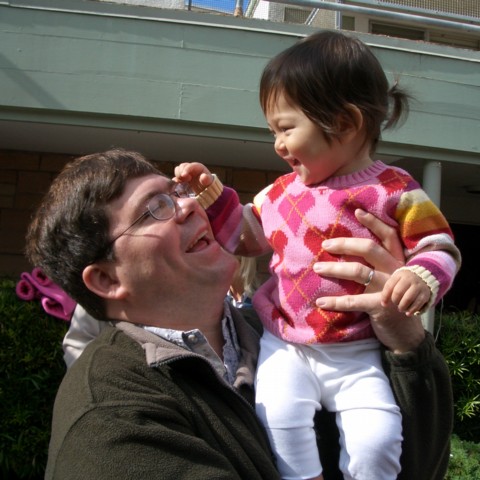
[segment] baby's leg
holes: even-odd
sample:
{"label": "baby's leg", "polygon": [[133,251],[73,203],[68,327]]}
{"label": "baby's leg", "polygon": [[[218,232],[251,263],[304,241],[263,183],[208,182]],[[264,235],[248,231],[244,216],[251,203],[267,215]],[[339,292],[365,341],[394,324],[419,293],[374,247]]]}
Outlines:
{"label": "baby's leg", "polygon": [[337,415],[341,438],[340,468],[346,480],[385,480],[396,479],[400,471],[399,459],[401,452],[401,421],[396,413],[383,410],[367,409],[355,409],[342,412]]}
{"label": "baby's leg", "polygon": [[286,343],[266,331],[262,338],[256,381],[256,411],[267,430],[272,448],[277,458],[277,465],[283,479],[293,480],[318,478],[322,471],[317,448],[313,420],[315,413],[320,407],[320,387],[300,347]]}
{"label": "baby's leg", "polygon": [[336,366],[336,379],[334,373],[330,376],[324,375],[324,382],[326,409],[337,412],[337,422],[340,432],[341,451],[340,456],[340,467],[345,479],[366,480],[385,480],[396,479],[400,470],[400,460],[402,436],[401,414],[396,403],[387,378],[383,371],[377,341],[352,342],[344,345],[323,347],[323,354],[330,353],[330,366]]}

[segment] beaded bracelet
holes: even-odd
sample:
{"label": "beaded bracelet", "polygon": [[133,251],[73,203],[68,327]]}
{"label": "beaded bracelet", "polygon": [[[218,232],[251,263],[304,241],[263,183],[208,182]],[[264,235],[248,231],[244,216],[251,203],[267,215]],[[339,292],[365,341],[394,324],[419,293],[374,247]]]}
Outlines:
{"label": "beaded bracelet", "polygon": [[197,194],[196,199],[201,206],[206,209],[210,206],[216,201],[223,191],[223,186],[222,182],[218,178],[216,174],[212,174],[213,182],[207,187]]}

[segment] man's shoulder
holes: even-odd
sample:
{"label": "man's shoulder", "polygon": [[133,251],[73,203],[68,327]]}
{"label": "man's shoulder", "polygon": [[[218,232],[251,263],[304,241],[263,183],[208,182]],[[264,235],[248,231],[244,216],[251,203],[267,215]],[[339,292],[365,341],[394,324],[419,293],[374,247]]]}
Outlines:
{"label": "man's shoulder", "polygon": [[75,397],[78,402],[91,402],[95,397],[95,393],[100,389],[112,384],[114,378],[123,375],[131,369],[138,369],[145,361],[144,353],[140,345],[116,328],[108,324],[96,339],[89,343],[79,358],[68,370],[60,386],[59,395],[63,390],[77,392]]}
{"label": "man's shoulder", "polygon": [[[120,322],[116,326],[108,325],[95,340],[90,343],[75,364],[71,367],[72,375],[80,375],[85,377],[84,383],[98,385],[109,381],[116,376],[121,377],[125,383],[131,376],[136,380],[138,372],[145,377],[153,371],[152,365],[158,367],[164,359],[171,360],[180,355],[183,350],[179,347],[138,326],[124,322]],[[156,350],[153,354],[151,349]],[[152,361],[153,357],[157,361]]]}
{"label": "man's shoulder", "polygon": [[106,407],[119,411],[126,411],[130,409],[137,409],[141,405],[155,405],[153,391],[160,395],[163,390],[168,390],[171,383],[171,375],[158,368],[153,368],[146,363],[145,351],[139,343],[117,328],[108,325],[97,338],[90,343],[79,358],[66,373],[59,388],[55,403],[55,417],[62,425],[56,424],[56,431],[71,428],[74,424],[85,422],[89,418],[94,417]]}

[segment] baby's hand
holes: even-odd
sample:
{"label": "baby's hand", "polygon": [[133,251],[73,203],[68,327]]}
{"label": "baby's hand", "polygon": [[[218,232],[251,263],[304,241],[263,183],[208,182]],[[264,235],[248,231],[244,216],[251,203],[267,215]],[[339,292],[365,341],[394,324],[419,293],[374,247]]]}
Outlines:
{"label": "baby's hand", "polygon": [[178,183],[188,183],[194,192],[197,194],[201,192],[211,184],[213,180],[213,176],[206,166],[197,162],[191,163],[183,163],[175,167],[174,172],[175,176],[173,180]]}
{"label": "baby's hand", "polygon": [[430,300],[431,290],[424,280],[416,274],[406,269],[399,269],[394,272],[384,286],[381,296],[382,305],[386,307],[390,300],[397,306],[399,311],[404,313],[409,317],[421,311]]}

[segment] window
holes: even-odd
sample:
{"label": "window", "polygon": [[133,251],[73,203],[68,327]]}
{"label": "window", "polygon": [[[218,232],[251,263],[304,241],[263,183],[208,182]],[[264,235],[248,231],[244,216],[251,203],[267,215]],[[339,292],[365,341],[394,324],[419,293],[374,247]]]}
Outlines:
{"label": "window", "polygon": [[342,29],[345,30],[351,31],[355,31],[355,17],[348,16],[346,15],[342,15]]}
{"label": "window", "polygon": [[403,26],[380,23],[375,22],[371,22],[370,27],[370,32],[374,34],[389,36],[394,37],[403,38],[413,40],[426,40],[426,33],[424,30],[405,27]]}
{"label": "window", "polygon": [[284,20],[287,24],[288,23],[304,24],[312,11],[312,9],[303,9],[291,7],[285,7]]}
{"label": "window", "polygon": [[480,50],[480,40],[477,35],[471,35],[450,31],[418,29],[408,27],[400,25],[389,24],[371,21],[370,26],[370,33],[414,40],[421,40],[460,48],[464,48],[476,50]]}

